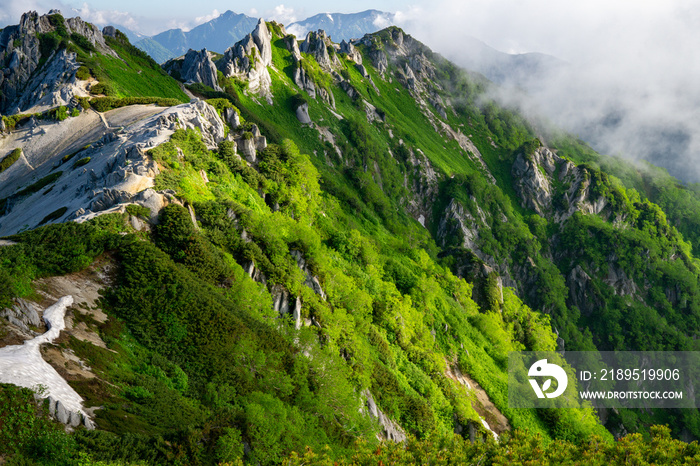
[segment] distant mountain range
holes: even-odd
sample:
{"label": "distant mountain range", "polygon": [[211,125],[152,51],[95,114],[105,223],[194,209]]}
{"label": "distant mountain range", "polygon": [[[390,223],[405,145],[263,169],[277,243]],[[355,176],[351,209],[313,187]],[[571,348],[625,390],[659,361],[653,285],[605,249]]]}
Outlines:
{"label": "distant mountain range", "polygon": [[465,35],[459,38],[460,51],[448,55],[447,58],[466,69],[479,72],[495,83],[502,85],[518,87],[528,91],[537,90],[537,86],[543,82],[543,78],[549,74],[568,66],[568,63],[556,57],[540,53],[533,53],[511,54],[502,52],[473,37]]}
{"label": "distant mountain range", "polygon": [[324,30],[328,36],[337,42],[344,40],[356,39],[362,37],[368,33],[372,33],[394,24],[395,14],[374,10],[367,10],[362,12],[349,14],[333,13],[321,13],[301,21],[295,22],[286,26],[287,31],[302,39],[309,31]]}
{"label": "distant mountain range", "polygon": [[[222,53],[252,30],[257,23],[257,19],[243,14],[238,14],[229,10],[216,18],[187,31],[180,29],[172,29],[150,37],[142,35],[134,40],[135,45],[151,55],[157,62],[161,63],[184,54],[190,49],[197,49],[207,48],[208,50]],[[299,22],[292,23],[287,26],[288,31],[301,39],[310,31],[322,29],[336,41],[348,40],[361,37],[368,33],[375,32],[394,23],[394,14],[375,10],[368,10],[363,12],[350,14],[326,13],[316,15]],[[135,32],[121,29],[132,41],[135,36]]]}
{"label": "distant mountain range", "polygon": [[[205,48],[211,51],[222,53],[255,28],[258,19],[242,14],[238,14],[229,10],[218,17],[187,31],[180,29],[173,29],[148,37],[120,28],[136,46],[145,51],[159,63],[163,63],[169,59],[184,55],[189,49],[199,50]],[[499,51],[472,37],[466,36],[460,39],[461,53],[448,57],[467,69],[479,72],[495,83],[517,86],[528,90],[541,81],[541,77],[559,67],[566,66],[564,62],[552,56],[536,53],[510,54]],[[286,25],[286,30],[301,39],[309,32],[322,29],[336,42],[362,37],[366,34],[375,32],[396,23],[395,14],[376,10],[367,10],[362,12],[349,14],[335,13],[323,13]],[[411,26],[403,25],[409,32]]]}
{"label": "distant mountain range", "polygon": [[136,42],[135,45],[151,55],[157,62],[162,63],[169,59],[183,55],[190,49],[198,50],[204,48],[221,53],[254,29],[257,23],[257,19],[243,14],[238,14],[229,10],[218,17],[196,27],[189,31],[184,31],[180,29],[172,29]]}

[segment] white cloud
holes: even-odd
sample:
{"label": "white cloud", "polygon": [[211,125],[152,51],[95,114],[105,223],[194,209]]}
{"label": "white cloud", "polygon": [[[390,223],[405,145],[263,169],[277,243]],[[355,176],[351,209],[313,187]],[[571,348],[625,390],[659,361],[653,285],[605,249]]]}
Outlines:
{"label": "white cloud", "polygon": [[172,19],[166,22],[166,29],[180,29],[186,32],[190,31],[193,27],[191,23],[192,22],[175,19]]}
{"label": "white cloud", "polygon": [[266,13],[265,17],[276,21],[282,24],[286,25],[298,21],[298,11],[291,7],[286,7],[282,4],[276,6],[271,10]]}
{"label": "white cloud", "polygon": [[72,8],[72,11],[82,18],[83,20],[102,26],[109,24],[124,26],[132,30],[138,30],[138,22],[130,13],[116,10],[96,10],[91,8],[86,2],[80,8]]}
{"label": "white cloud", "polygon": [[43,0],[26,0],[22,1],[0,1],[0,27],[5,27],[3,26],[18,24],[23,13],[34,10],[42,14],[46,13],[51,9],[60,9],[65,10],[66,6],[59,1]]}
{"label": "white cloud", "polygon": [[297,23],[286,27],[286,31],[299,39],[303,39],[307,33],[308,26],[301,23]]}
{"label": "white cloud", "polygon": [[216,9],[214,9],[211,13],[207,15],[201,16],[195,18],[193,24],[195,26],[212,20],[220,16],[222,14]]}
{"label": "white cloud", "polygon": [[390,26],[395,23],[394,15],[390,14],[379,14],[373,21],[373,25],[379,29],[383,29]]}
{"label": "white cloud", "polygon": [[535,102],[556,123],[590,140],[602,151],[649,159],[666,166],[677,174],[700,182],[700,63],[697,59],[697,45],[700,41],[700,13],[695,0],[669,0],[662,2],[622,0],[589,0],[585,2],[564,2],[560,0],[437,0],[429,4],[424,0],[422,4],[396,14],[397,23],[418,39],[457,63],[469,63],[468,36],[476,37],[498,50],[512,52],[540,52],[557,56],[573,65],[565,70],[540,77]]}

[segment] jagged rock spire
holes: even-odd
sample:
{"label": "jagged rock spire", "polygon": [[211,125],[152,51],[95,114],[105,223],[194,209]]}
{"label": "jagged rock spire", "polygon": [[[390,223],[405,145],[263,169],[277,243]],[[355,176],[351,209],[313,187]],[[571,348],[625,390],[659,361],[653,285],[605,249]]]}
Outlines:
{"label": "jagged rock spire", "polygon": [[223,58],[218,65],[224,76],[243,78],[249,81],[249,90],[270,97],[271,78],[267,69],[272,63],[271,34],[264,21],[261,17],[254,31],[228,49],[225,53]]}
{"label": "jagged rock spire", "polygon": [[300,47],[301,52],[312,54],[321,67],[328,70],[331,69],[331,60],[328,51],[328,47],[326,42],[328,39],[323,29],[316,32],[310,31],[302,43]]}
{"label": "jagged rock spire", "polygon": [[204,49],[197,51],[190,49],[185,56],[180,72],[183,80],[187,83],[193,82],[205,84],[217,91],[223,90],[219,87],[217,77],[217,70],[210,56],[208,51]]}

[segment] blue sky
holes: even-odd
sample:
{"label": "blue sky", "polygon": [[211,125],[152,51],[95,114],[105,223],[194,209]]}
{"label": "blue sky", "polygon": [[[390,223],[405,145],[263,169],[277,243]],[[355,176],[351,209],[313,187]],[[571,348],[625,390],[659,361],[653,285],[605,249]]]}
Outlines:
{"label": "blue sky", "polygon": [[570,2],[563,0],[413,0],[409,2],[398,0],[359,0],[339,2],[304,0],[283,3],[278,0],[232,1],[210,0],[122,0],[118,2],[111,0],[0,0],[0,25],[17,24],[22,12],[33,9],[43,13],[52,8],[60,8],[65,16],[79,16],[98,25],[107,23],[120,24],[142,33],[153,34],[172,28],[188,29],[211,19],[228,10],[269,19],[275,19],[286,24],[323,12],[355,12],[372,9],[398,13],[404,28],[429,45],[446,52],[459,47],[459,37],[465,34],[473,36],[502,51],[509,52],[540,52],[554,55],[568,61],[598,60],[601,55],[631,53],[641,46],[647,51],[653,48],[682,45],[690,32],[700,30],[700,0],[587,0],[583,2]]}
{"label": "blue sky", "polygon": [[0,25],[16,24],[22,12],[33,9],[43,13],[52,8],[58,8],[67,16],[79,15],[85,19],[98,23],[105,21],[118,22],[147,34],[153,34],[171,28],[178,28],[188,29],[211,19],[228,10],[255,16],[261,16],[287,23],[303,19],[318,13],[329,12],[349,13],[372,9],[393,12],[406,7],[406,3],[399,0],[357,0],[350,2],[332,2],[317,0],[307,0],[293,4],[285,4],[277,0],[235,1],[208,0],[194,1],[162,0],[124,0],[117,2],[110,0],[27,0],[21,1],[5,0],[0,2]]}

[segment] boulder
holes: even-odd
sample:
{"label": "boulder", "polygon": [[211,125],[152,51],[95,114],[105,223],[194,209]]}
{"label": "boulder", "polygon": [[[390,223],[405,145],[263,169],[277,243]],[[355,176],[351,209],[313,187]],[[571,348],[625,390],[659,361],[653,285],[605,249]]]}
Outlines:
{"label": "boulder", "polygon": [[67,410],[60,400],[56,402],[55,414],[56,418],[60,423],[66,424],[70,424],[70,417],[71,413]]}
{"label": "boulder", "polygon": [[241,155],[244,158],[251,163],[256,163],[256,146],[254,138],[239,138],[235,140],[237,145],[237,150]]}
{"label": "boulder", "polygon": [[233,130],[237,129],[240,125],[240,117],[237,111],[233,108],[224,108],[224,117],[226,121]]}
{"label": "boulder", "polygon": [[296,116],[300,123],[305,124],[310,124],[312,121],[309,116],[308,111],[308,103],[304,102],[303,104],[299,105],[296,110]]}

